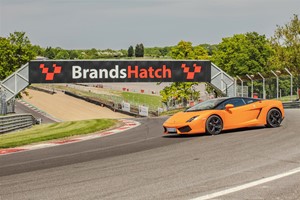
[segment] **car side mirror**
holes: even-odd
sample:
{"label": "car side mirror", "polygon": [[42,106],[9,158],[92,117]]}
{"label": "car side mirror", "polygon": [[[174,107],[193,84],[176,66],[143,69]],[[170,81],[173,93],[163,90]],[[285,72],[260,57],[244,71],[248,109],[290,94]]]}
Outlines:
{"label": "car side mirror", "polygon": [[229,110],[235,107],[234,106],[233,104],[227,104],[225,107],[226,110]]}

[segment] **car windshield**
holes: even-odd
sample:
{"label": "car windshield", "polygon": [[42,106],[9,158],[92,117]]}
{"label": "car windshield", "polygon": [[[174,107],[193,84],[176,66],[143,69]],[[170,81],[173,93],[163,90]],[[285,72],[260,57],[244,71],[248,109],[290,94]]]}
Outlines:
{"label": "car windshield", "polygon": [[207,110],[215,108],[218,104],[225,100],[225,98],[215,98],[217,99],[213,99],[202,102],[186,110],[186,112],[191,112],[196,111]]}

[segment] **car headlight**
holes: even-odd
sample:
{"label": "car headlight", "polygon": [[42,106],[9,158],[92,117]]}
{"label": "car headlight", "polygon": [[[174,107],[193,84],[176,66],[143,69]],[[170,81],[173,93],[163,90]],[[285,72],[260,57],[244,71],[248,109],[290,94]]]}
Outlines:
{"label": "car headlight", "polygon": [[196,116],[191,117],[189,120],[185,121],[187,122],[191,122],[200,116],[198,115]]}

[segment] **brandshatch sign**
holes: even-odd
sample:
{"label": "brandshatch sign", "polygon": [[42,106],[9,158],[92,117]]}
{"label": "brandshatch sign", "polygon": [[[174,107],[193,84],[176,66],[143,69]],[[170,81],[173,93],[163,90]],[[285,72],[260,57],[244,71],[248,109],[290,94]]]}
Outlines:
{"label": "brandshatch sign", "polygon": [[179,60],[173,61],[166,61],[160,60],[160,61],[112,60],[101,61],[95,60],[70,60],[66,61],[58,60],[51,60],[41,61],[33,61],[29,62],[29,83],[85,83],[92,82],[92,83],[99,82],[195,82],[211,82],[211,61],[195,61],[191,60],[183,61]]}

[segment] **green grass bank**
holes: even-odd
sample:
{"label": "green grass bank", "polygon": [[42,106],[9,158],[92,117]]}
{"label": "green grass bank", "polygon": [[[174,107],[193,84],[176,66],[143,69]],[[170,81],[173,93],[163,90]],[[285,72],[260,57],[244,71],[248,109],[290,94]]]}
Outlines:
{"label": "green grass bank", "polygon": [[0,148],[9,148],[16,147],[39,142],[57,139],[64,138],[77,135],[82,135],[92,133],[110,128],[117,124],[117,120],[107,119],[92,119],[94,120],[74,121],[57,123],[40,125],[33,126],[32,128],[5,134],[0,135]]}

